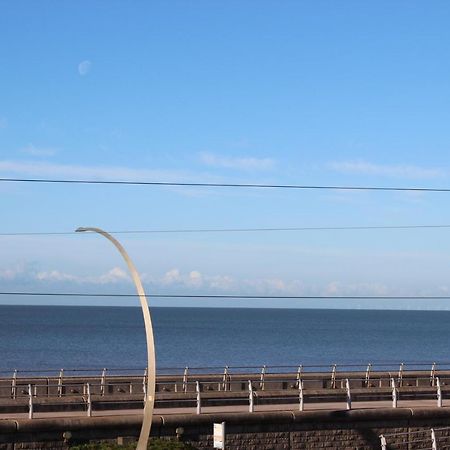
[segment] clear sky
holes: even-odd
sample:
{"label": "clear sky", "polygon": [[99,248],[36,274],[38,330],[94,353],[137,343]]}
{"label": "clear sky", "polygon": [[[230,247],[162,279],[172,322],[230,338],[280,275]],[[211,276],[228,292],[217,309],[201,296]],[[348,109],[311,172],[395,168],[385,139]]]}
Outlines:
{"label": "clear sky", "polygon": [[[0,1],[0,177],[73,178],[112,180],[183,181],[450,187],[450,3],[446,1],[199,1]],[[331,231],[267,233],[119,235],[144,277],[149,293],[292,295],[444,295],[450,293],[450,229],[428,230]],[[212,228],[450,224],[449,193],[335,192],[18,184],[0,183],[0,232],[70,231],[79,226],[97,226],[109,230]],[[133,292],[120,257],[108,242],[98,236],[0,237],[0,290]],[[448,308],[450,302],[338,301],[274,301],[228,301],[231,306],[438,307]],[[153,300],[156,305],[224,305],[218,301],[188,300]],[[39,300],[1,297],[0,302],[35,302]],[[59,299],[64,303],[95,303],[89,299]],[[110,304],[136,304],[135,300],[104,300]]]}

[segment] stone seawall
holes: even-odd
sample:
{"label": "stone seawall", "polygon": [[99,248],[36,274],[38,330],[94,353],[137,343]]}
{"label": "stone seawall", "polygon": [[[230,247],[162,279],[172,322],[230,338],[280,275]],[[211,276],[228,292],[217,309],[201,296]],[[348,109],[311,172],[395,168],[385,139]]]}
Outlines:
{"label": "stone seawall", "polygon": [[[435,408],[419,409],[399,408],[389,409],[337,411],[247,413],[221,414],[153,416],[152,436],[164,438],[176,438],[176,429],[184,428],[181,439],[200,449],[213,449],[212,428],[214,422],[226,421],[226,450],[295,450],[299,449],[360,450],[381,449],[378,435],[450,426],[450,408]],[[116,440],[121,437],[138,437],[142,416],[113,416],[98,418],[68,418],[60,419],[0,420],[0,450],[33,449],[61,450],[70,448],[69,443],[64,442],[63,433],[68,431],[72,434],[71,443],[77,443],[104,440]],[[450,437],[444,437],[447,441],[450,445]]]}

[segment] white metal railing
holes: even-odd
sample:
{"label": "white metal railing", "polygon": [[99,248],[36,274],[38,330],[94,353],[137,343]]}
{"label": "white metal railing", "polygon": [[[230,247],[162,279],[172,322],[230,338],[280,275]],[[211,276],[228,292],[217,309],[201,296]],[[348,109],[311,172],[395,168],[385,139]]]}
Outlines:
{"label": "white metal railing", "polygon": [[398,391],[395,383],[395,379],[393,378],[391,378],[392,397],[392,406],[393,408],[397,408],[398,402]]}
{"label": "white metal railing", "polygon": [[[181,378],[177,381],[177,375],[158,375],[158,382],[166,377],[170,377],[176,391],[188,392],[189,379],[209,380],[217,382],[220,390],[225,391],[232,390],[232,381],[241,382],[249,378],[255,381],[259,377],[259,388],[264,390],[267,380],[277,378],[282,379],[292,374],[294,380],[286,379],[290,386],[298,388],[301,380],[315,378],[323,380],[324,385],[336,389],[338,385],[337,381],[339,377],[355,380],[364,377],[362,386],[369,388],[383,387],[386,379],[391,384],[394,377],[397,387],[410,386],[414,383],[436,387],[436,379],[440,376],[450,380],[450,363],[432,363],[427,376],[426,363],[400,363],[397,367],[397,376],[392,375],[393,364],[381,363],[374,364],[370,363],[365,366],[358,364],[309,365],[289,366],[272,366],[264,365],[259,368],[259,375],[256,367],[236,367],[225,366],[220,374],[215,367],[185,367],[182,371]],[[55,377],[49,376],[49,371],[40,371],[40,375],[36,375],[34,371],[22,371],[14,370],[10,379],[10,397],[14,399],[18,396],[18,386],[21,381],[32,380],[33,383],[45,373],[46,384],[52,384],[55,379],[58,385],[58,394],[61,398],[67,382],[72,382],[77,379],[92,383],[96,377],[92,369],[59,369]],[[105,396],[110,392],[108,380],[113,384],[115,380],[129,378],[127,389],[130,393],[144,391],[147,378],[147,369],[143,369],[142,387],[138,387],[134,381],[139,374],[130,372],[123,374],[126,369],[110,369],[102,368],[98,375],[101,386],[101,394]],[[8,379],[1,376],[0,370],[0,391]]]}
{"label": "white metal railing", "polygon": [[63,389],[63,383],[64,369],[61,369],[59,373],[58,382],[58,394],[61,398],[62,395]]}
{"label": "white metal railing", "polygon": [[[303,379],[283,378],[265,379],[263,385],[258,378],[232,379],[225,391],[223,388],[224,384],[222,380],[200,379],[184,382],[182,392],[177,387],[179,383],[175,381],[158,381],[157,386],[158,392],[167,393],[188,393],[193,390],[192,386],[198,381],[210,391],[220,393],[241,391],[246,389],[243,385],[249,380],[256,384],[259,391],[272,390],[284,391],[288,394],[302,385],[307,391],[328,391],[330,395],[343,389],[347,389],[347,379],[352,389],[358,389],[358,395],[361,396],[366,393],[373,397],[390,387],[393,401],[400,394],[410,397],[426,395],[430,398],[443,399],[443,389],[450,393],[450,385],[442,383],[440,377],[436,377],[434,387],[424,384],[425,378],[417,378],[418,384],[405,386],[398,386],[396,378],[379,378],[377,386],[365,387],[365,378],[346,378],[336,377],[334,387],[317,379],[301,378]],[[17,378],[12,387],[14,394],[8,393],[8,386],[0,387],[0,398],[19,398],[28,392],[23,391],[31,383],[36,397],[50,397],[54,395],[62,397],[72,394],[78,394],[85,384],[89,383],[93,386],[98,386],[98,393],[103,397],[107,393],[112,396],[121,394],[126,395],[137,393],[145,393],[145,383],[137,380],[116,381],[112,379],[107,382],[95,382],[95,379],[89,380],[71,380],[67,379],[62,383],[53,384],[48,380],[33,380]],[[137,387],[141,388],[136,391]]]}
{"label": "white metal railing", "polygon": [[365,377],[365,381],[366,387],[369,387],[370,381],[370,376],[372,365],[370,362],[367,366],[366,371]]}
{"label": "white metal railing", "polygon": [[197,380],[196,383],[196,391],[197,399],[196,412],[197,414],[201,414],[201,397],[200,384]]}
{"label": "white metal railing", "polygon": [[252,382],[249,379],[248,383],[248,387],[249,403],[249,412],[252,413],[254,412],[254,406],[255,394],[253,388]]}
{"label": "white metal railing", "polygon": [[443,428],[435,428],[398,433],[387,434],[379,436],[382,450],[400,450],[412,448],[419,448],[423,450],[442,450],[450,448],[450,438],[449,433],[450,427],[445,427]]}
{"label": "white metal railing", "polygon": [[266,370],[266,365],[264,365],[261,370],[260,381],[260,389],[264,390],[265,386],[264,382],[265,378]]}
{"label": "white metal railing", "polygon": [[[203,404],[208,403],[211,394],[202,399],[202,391],[212,391],[216,403],[225,404],[234,394],[244,403],[247,389],[249,411],[253,412],[257,403],[282,401],[291,403],[302,412],[309,398],[315,397],[321,401],[343,401],[348,409],[352,409],[352,402],[362,401],[366,388],[367,400],[375,402],[391,398],[393,408],[398,407],[399,399],[416,398],[435,399],[437,407],[442,407],[446,393],[450,392],[444,385],[450,382],[450,363],[416,363],[392,364],[381,363],[364,365],[350,364],[282,366],[261,366],[258,371],[256,367],[225,367],[221,373],[217,368],[184,367],[181,377],[176,375],[161,375],[157,384],[159,391],[182,395],[177,401],[192,402],[188,394],[196,392],[197,413],[201,415]],[[87,415],[92,416],[93,404],[100,397],[115,394],[114,401],[122,401],[116,397],[120,393],[125,401],[142,405],[142,400],[134,400],[133,395],[146,397],[147,370],[124,375],[125,369],[101,369],[96,373],[91,369],[62,369],[55,371],[40,371],[47,375],[43,378],[37,376],[34,371],[13,371],[9,378],[0,376],[0,403],[2,398],[20,399],[28,397],[28,414],[31,419],[39,406],[39,397],[55,397],[59,405],[82,391],[81,403],[85,406]],[[157,393],[157,400],[164,406],[175,400],[163,400]],[[228,393],[220,397],[219,391]],[[244,395],[239,398],[238,391]]]}
{"label": "white metal railing", "polygon": [[17,382],[17,370],[14,370],[13,376],[11,382],[11,396],[14,400],[16,398],[17,390],[16,386]]}
{"label": "white metal railing", "polygon": [[30,383],[28,386],[29,405],[29,411],[28,415],[29,419],[32,419],[33,417],[34,408],[33,405],[33,396],[32,387]]}
{"label": "white metal railing", "polygon": [[[366,378],[352,379],[335,377],[335,388],[311,386],[306,384],[308,380],[300,379],[297,385],[293,383],[291,389],[280,389],[280,384],[286,384],[284,380],[273,380],[265,378],[264,382],[248,379],[240,389],[223,391],[222,380],[212,382],[200,380],[192,381],[186,380],[183,391],[172,391],[166,395],[166,391],[157,392],[156,402],[161,407],[170,407],[184,402],[188,405],[195,402],[197,414],[202,414],[204,406],[212,402],[218,407],[230,404],[248,404],[248,412],[254,412],[257,405],[271,404],[276,405],[283,405],[281,409],[285,409],[287,404],[292,408],[304,411],[308,400],[333,403],[341,402],[348,411],[359,401],[372,402],[375,407],[379,401],[388,402],[390,397],[392,408],[397,408],[400,400],[421,399],[434,400],[436,406],[440,408],[444,406],[444,395],[443,386],[439,377],[435,377],[435,386],[417,387],[398,386],[398,379],[391,377],[385,387],[365,388]],[[42,403],[41,396],[54,401],[45,400],[46,409],[63,405],[82,405],[88,417],[92,416],[95,402],[124,404],[129,409],[142,408],[146,395],[144,382],[142,386],[143,397],[140,393],[131,394],[124,388],[114,396],[106,397],[105,392],[107,387],[106,380],[99,380],[95,383],[71,383],[63,379],[63,383],[49,384],[15,384],[15,399],[20,406],[28,398],[28,416],[32,419]],[[0,405],[2,399],[9,399],[10,395],[0,396]]]}
{"label": "white metal railing", "polygon": [[[298,372],[299,367],[301,372],[318,373],[323,373],[328,371],[331,366],[331,371],[342,372],[367,372],[369,376],[371,371],[390,371],[397,370],[400,383],[403,373],[413,371],[423,371],[427,370],[430,374],[430,384],[433,380],[437,370],[445,370],[450,371],[450,361],[436,362],[405,362],[395,363],[390,361],[386,362],[380,361],[379,362],[357,363],[310,364],[288,365],[275,365],[265,364],[257,366],[234,366],[230,365],[222,366],[218,366],[188,367],[191,374],[196,374],[205,373],[216,374],[223,373],[225,366],[229,372],[249,372],[260,373],[264,367],[272,373]],[[99,373],[103,373],[104,367],[98,368],[74,368],[52,369],[28,369],[24,370],[14,369],[0,369],[0,379],[6,377],[10,374],[16,372],[28,376],[48,376],[54,374],[58,376],[61,371],[68,376],[75,375],[79,376]],[[107,368],[109,374],[123,374],[142,373],[146,368],[126,367],[121,368]],[[171,375],[182,374],[187,367],[158,367],[157,370],[159,375]]]}
{"label": "white metal railing", "polygon": [[87,416],[90,417],[92,416],[92,400],[90,386],[88,382],[86,385],[86,393],[87,411]]}

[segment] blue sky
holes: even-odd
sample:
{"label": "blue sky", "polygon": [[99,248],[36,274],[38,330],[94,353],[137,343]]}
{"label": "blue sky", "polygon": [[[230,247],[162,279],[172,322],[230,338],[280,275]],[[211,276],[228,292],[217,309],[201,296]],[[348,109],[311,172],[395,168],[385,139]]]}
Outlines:
{"label": "blue sky", "polygon": [[[450,35],[448,2],[390,1],[367,2],[355,1],[193,1],[0,2],[0,177],[73,178],[107,180],[184,181],[450,187]],[[444,295],[449,294],[450,230],[340,231],[233,234],[158,234],[120,237],[141,270],[149,293],[228,293],[264,295]],[[79,226],[97,226],[109,230],[145,229],[450,224],[447,194],[287,191],[139,187],[9,184],[0,184],[1,232],[38,231],[70,231]],[[3,290],[129,292],[133,290],[118,254],[101,237],[76,235],[53,237],[0,237],[0,285]],[[448,308],[450,302],[275,301],[228,303],[233,306],[436,307]],[[219,301],[153,300],[156,305],[224,305]],[[2,302],[34,302],[38,300],[2,298]],[[134,304],[134,300],[107,300],[112,304]],[[94,304],[92,299],[75,302]]]}

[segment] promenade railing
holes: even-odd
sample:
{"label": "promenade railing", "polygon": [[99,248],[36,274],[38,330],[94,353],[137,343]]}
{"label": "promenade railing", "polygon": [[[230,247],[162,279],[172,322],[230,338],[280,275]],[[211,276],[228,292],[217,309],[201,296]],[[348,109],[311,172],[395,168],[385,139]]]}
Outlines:
{"label": "promenade railing", "polygon": [[380,435],[381,450],[408,450],[412,449],[419,450],[442,450],[450,448],[450,427],[444,427],[442,428],[432,428],[428,430],[421,430]]}
{"label": "promenade railing", "polygon": [[[428,401],[427,406],[444,407],[444,401],[450,397],[450,364],[434,363],[426,369],[418,363],[396,365],[396,370],[386,370],[389,366],[385,363],[381,365],[370,364],[361,369],[362,365],[344,365],[294,366],[267,366],[260,367],[258,371],[253,367],[226,367],[212,373],[211,368],[186,368],[159,374],[156,389],[156,408],[181,408],[200,414],[207,408],[213,407],[238,406],[252,412],[266,408],[299,410],[312,409],[319,403],[329,403],[328,407],[335,409],[374,406],[393,407],[406,406],[408,401]],[[87,369],[49,371],[42,372],[30,371],[14,371],[12,377],[0,377],[0,414],[27,412],[30,418],[41,412],[73,411],[90,416],[96,411],[122,409],[139,409],[143,407],[147,375],[145,370],[110,369],[103,368],[99,370]]]}

